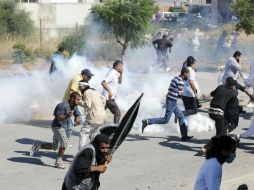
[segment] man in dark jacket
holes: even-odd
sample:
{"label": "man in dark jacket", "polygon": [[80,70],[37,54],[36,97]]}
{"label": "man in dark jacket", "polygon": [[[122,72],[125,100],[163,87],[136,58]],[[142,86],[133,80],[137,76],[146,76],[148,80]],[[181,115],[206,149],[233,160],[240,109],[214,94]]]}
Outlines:
{"label": "man in dark jacket", "polygon": [[171,40],[169,40],[167,39],[167,35],[163,35],[162,39],[158,39],[153,41],[153,44],[156,50],[156,51],[158,58],[158,64],[161,64],[162,63],[165,68],[166,72],[167,71],[169,70],[168,61],[169,61],[168,58],[168,50],[171,51],[171,47],[173,46],[172,41],[173,41],[171,37]]}
{"label": "man in dark jacket", "polygon": [[78,152],[67,173],[65,177],[63,185],[61,190],[98,190],[100,185],[99,178],[100,173],[104,173],[106,171],[107,167],[106,163],[110,163],[112,159],[112,156],[108,155],[109,147],[109,137],[104,134],[100,134],[95,137],[93,142],[87,145]]}
{"label": "man in dark jacket", "polygon": [[216,131],[216,135],[226,135],[227,133],[227,126],[224,125],[228,122],[227,121],[226,119],[230,117],[230,112],[236,112],[237,109],[238,111],[238,105],[237,107],[233,106],[230,106],[229,104],[236,101],[238,93],[236,89],[237,81],[235,80],[231,77],[230,77],[226,79],[226,83],[227,84],[218,86],[215,90],[210,93],[213,98],[210,104],[209,114],[210,118],[214,120],[215,122]]}

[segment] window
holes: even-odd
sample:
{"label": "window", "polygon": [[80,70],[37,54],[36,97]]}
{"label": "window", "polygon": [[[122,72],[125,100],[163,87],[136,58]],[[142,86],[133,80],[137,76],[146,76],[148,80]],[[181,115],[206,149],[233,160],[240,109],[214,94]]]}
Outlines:
{"label": "window", "polygon": [[211,1],[213,0],[206,0],[206,4],[211,4]]}

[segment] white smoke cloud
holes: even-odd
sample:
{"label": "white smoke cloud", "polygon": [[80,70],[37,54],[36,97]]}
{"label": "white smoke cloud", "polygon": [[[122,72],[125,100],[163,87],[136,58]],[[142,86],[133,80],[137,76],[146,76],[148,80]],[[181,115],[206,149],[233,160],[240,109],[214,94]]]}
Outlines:
{"label": "white smoke cloud", "polygon": [[[48,68],[33,71],[29,74],[20,66],[19,70],[21,75],[11,76],[2,76],[0,79],[0,108],[3,112],[0,116],[0,123],[28,121],[33,119],[36,114],[40,119],[40,115],[52,116],[53,111],[57,103],[61,102],[66,88],[73,76],[80,73],[82,69],[89,68],[95,75],[90,81],[90,86],[102,92],[101,82],[109,70],[109,67],[95,67],[84,57],[74,55],[67,63],[59,59],[56,64],[59,70],[52,75],[48,75]],[[146,71],[156,58],[151,46],[137,51],[129,51],[124,62],[123,84],[119,85],[119,93],[117,102],[120,107],[125,113],[143,91],[144,94],[137,119],[134,125],[133,132],[140,132],[142,119],[152,117],[163,117],[166,109],[162,108],[170,81],[175,76],[180,72],[170,73],[147,73],[143,74],[142,71]],[[198,114],[186,119],[189,130],[197,132],[209,130],[213,128],[213,122],[207,117]],[[151,133],[159,132],[179,131],[178,125],[173,122],[174,115],[168,124],[164,125],[153,125],[147,127],[146,132]],[[177,101],[181,104],[181,100]]]}

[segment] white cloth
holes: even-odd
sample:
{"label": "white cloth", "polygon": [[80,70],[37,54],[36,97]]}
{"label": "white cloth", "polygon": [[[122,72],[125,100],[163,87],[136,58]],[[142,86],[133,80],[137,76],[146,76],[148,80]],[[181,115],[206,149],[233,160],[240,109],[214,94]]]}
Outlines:
{"label": "white cloth", "polygon": [[237,80],[240,69],[240,65],[239,64],[234,57],[230,57],[227,62],[225,66],[225,70],[222,78],[222,84],[225,84],[226,83],[226,79],[229,77],[231,77],[235,80]]}
{"label": "white cloth", "polygon": [[202,35],[200,32],[196,31],[193,33],[192,40],[192,42],[194,46],[200,46],[199,40],[199,36]]}
{"label": "white cloth", "polygon": [[254,59],[250,64],[250,72],[248,77],[245,82],[246,85],[250,87],[254,87]]}
{"label": "white cloth", "polygon": [[83,104],[86,117],[86,122],[90,124],[101,124],[105,122],[106,120],[106,114],[105,109],[106,101],[105,97],[98,93],[96,90],[92,89],[89,89],[85,91],[83,95]]}
{"label": "white cloth", "polygon": [[94,137],[98,134],[100,134],[100,130],[103,125],[99,125],[93,124],[94,125],[84,124],[81,128],[79,136],[79,150],[86,145],[93,141]]}
{"label": "white cloth", "polygon": [[[117,90],[119,85],[118,84],[118,80],[120,76],[120,73],[118,72],[114,69],[113,69],[109,71],[104,80],[106,82],[110,89],[113,95],[111,99],[116,99],[117,97]],[[104,89],[103,88],[102,94],[107,100],[109,99],[108,95],[108,91],[107,91]]]}
{"label": "white cloth", "polygon": [[186,81],[184,81],[184,91],[183,96],[191,97],[195,97],[195,94],[192,89],[190,83],[190,81],[194,81],[194,85],[196,84],[195,79],[195,71],[191,68],[193,67],[187,67],[189,71],[189,75],[190,73],[188,80]]}
{"label": "white cloth", "polygon": [[211,159],[207,159],[201,168],[198,175],[195,183],[194,190],[220,190],[221,181],[222,175],[222,165],[218,162],[217,158],[209,158]]}
{"label": "white cloth", "polygon": [[[240,137],[243,138],[247,138],[253,135],[254,135],[254,118],[253,118],[250,126],[245,132],[240,134]],[[254,109],[253,111],[253,116],[254,114]]]}

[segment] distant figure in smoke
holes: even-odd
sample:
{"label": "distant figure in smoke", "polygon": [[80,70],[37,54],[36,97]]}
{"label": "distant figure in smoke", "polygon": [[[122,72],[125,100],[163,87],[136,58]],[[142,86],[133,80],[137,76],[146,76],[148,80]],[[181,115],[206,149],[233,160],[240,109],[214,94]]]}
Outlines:
{"label": "distant figure in smoke", "polygon": [[189,115],[193,115],[197,113],[199,103],[197,97],[198,92],[198,88],[197,83],[195,77],[196,64],[196,60],[191,56],[187,57],[186,66],[190,72],[188,79],[185,81],[183,82],[185,83],[184,88],[184,92],[182,96],[183,103],[185,108],[184,115],[185,113],[185,116]]}
{"label": "distant figure in smoke", "polygon": [[227,37],[223,45],[223,46],[227,48],[232,48],[236,50],[237,49],[239,49],[238,44],[238,40],[240,35],[240,31],[236,29],[235,30],[231,32],[231,33],[228,37],[228,39]]}
{"label": "distant figure in smoke", "polygon": [[[81,96],[82,94],[80,90],[78,84],[80,80],[85,80],[83,81],[88,82],[94,74],[88,69],[85,69],[81,71],[81,74],[76,75],[70,82],[65,92],[63,99],[63,101],[65,101],[69,99],[71,94],[74,92],[78,92]],[[69,139],[72,133],[73,128],[74,126],[74,122],[69,122],[67,126],[66,125],[66,130],[68,139]],[[80,119],[83,120],[83,119],[84,118]],[[69,145],[70,147],[72,146],[70,145]]]}
{"label": "distant figure in smoke", "polygon": [[105,109],[109,109],[114,116],[114,123],[117,124],[118,124],[120,120],[121,114],[120,110],[116,102],[117,96],[118,85],[122,83],[123,65],[123,64],[120,60],[116,60],[113,64],[113,68],[108,72],[105,78],[102,82],[101,84],[103,88],[102,94],[106,99],[106,104]]}
{"label": "distant figure in smoke", "polygon": [[202,34],[198,28],[197,28],[193,34],[192,37],[192,44],[194,48],[194,50],[192,51],[197,52],[199,50],[200,44],[199,40],[199,36],[203,35]]}
{"label": "distant figure in smoke", "polygon": [[225,50],[224,43],[227,36],[227,35],[226,31],[223,31],[220,36],[217,42],[216,48],[215,51],[215,55],[218,59],[219,55],[221,55],[225,54]]}
{"label": "distant figure in smoke", "polygon": [[142,134],[144,130],[148,125],[157,124],[167,124],[169,121],[173,113],[175,114],[179,121],[180,130],[182,138],[181,137],[182,141],[185,141],[190,139],[193,137],[187,135],[187,128],[185,122],[185,118],[182,112],[177,105],[177,99],[182,96],[184,88],[184,80],[187,80],[189,76],[189,70],[185,67],[181,70],[181,74],[178,76],[173,78],[170,84],[167,95],[166,96],[166,109],[165,116],[162,118],[151,118],[142,120]]}
{"label": "distant figure in smoke", "polygon": [[93,140],[94,136],[98,133],[100,128],[103,127],[106,121],[106,114],[105,110],[106,100],[104,96],[103,96],[94,89],[90,87],[88,83],[83,80],[79,82],[79,88],[83,96],[82,99],[83,100],[82,105],[84,108],[86,119],[80,131],[79,140],[79,149],[81,149],[84,145],[88,144]]}
{"label": "distant figure in smoke", "polygon": [[54,53],[54,54],[51,59],[51,64],[49,72],[49,74],[51,74],[57,70],[58,69],[56,65],[57,62],[65,62],[64,52],[66,51],[65,48],[61,47],[59,47],[58,51]]}
{"label": "distant figure in smoke", "polygon": [[160,22],[161,20],[161,16],[158,11],[157,11],[155,15],[155,20],[156,22]]}
{"label": "distant figure in smoke", "polygon": [[158,58],[158,65],[163,64],[165,70],[168,71],[170,70],[169,63],[169,59],[168,54],[170,50],[171,52],[171,48],[173,45],[172,40],[173,38],[170,40],[167,39],[167,35],[163,35],[162,39],[159,39],[155,40],[152,42],[156,50],[156,51]]}
{"label": "distant figure in smoke", "polygon": [[206,152],[206,160],[200,169],[195,183],[194,190],[219,190],[221,185],[222,173],[222,166],[225,162],[228,163],[232,163],[234,160],[236,156],[236,143],[234,139],[232,137],[222,135],[224,136],[216,136],[211,139],[209,148]]}
{"label": "distant figure in smoke", "polygon": [[234,49],[239,49],[238,42],[239,37],[240,35],[240,31],[238,29],[234,29],[236,30],[232,31],[231,35],[233,38],[231,39],[233,39],[231,43],[231,47]]}
{"label": "distant figure in smoke", "polygon": [[104,173],[107,169],[107,165],[112,161],[112,156],[108,154],[109,149],[110,145],[109,137],[103,134],[98,134],[94,139],[92,143],[87,145],[80,150],[75,157],[64,179],[64,182],[62,186],[62,190],[98,190],[100,185],[99,178],[100,173]]}
{"label": "distant figure in smoke", "polygon": [[81,96],[78,92],[73,92],[71,95],[69,100],[58,104],[55,109],[54,111],[54,115],[55,117],[52,123],[51,128],[53,132],[54,136],[53,137],[53,143],[46,143],[42,144],[38,142],[34,142],[30,152],[31,157],[32,156],[40,149],[52,150],[57,150],[58,146],[59,147],[57,157],[55,164],[55,167],[64,169],[65,167],[62,158],[66,149],[68,144],[68,140],[65,128],[68,126],[71,121],[71,117],[74,116],[75,118],[75,123],[80,124],[80,118],[81,114],[77,108],[77,106],[80,102],[81,100]]}

